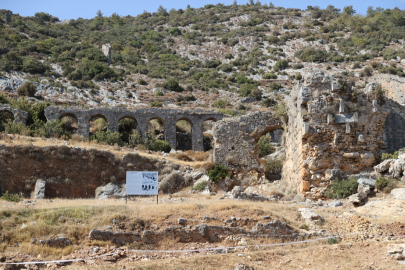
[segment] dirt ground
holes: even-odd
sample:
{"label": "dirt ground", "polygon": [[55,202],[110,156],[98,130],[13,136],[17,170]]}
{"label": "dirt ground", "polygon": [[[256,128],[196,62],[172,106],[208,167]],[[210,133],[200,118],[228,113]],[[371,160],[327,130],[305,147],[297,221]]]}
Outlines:
{"label": "dirt ground", "polygon": [[[387,255],[387,245],[394,243],[405,243],[404,239],[391,237],[405,234],[405,222],[400,216],[394,222],[391,216],[369,217],[352,213],[361,212],[361,208],[354,209],[349,206],[334,208],[314,207],[314,211],[326,219],[322,224],[310,226],[307,230],[299,229],[304,222],[299,216],[297,209],[306,205],[276,202],[255,202],[226,199],[218,200],[217,196],[204,196],[183,191],[175,195],[160,197],[160,204],[156,205],[155,198],[137,198],[126,205],[124,201],[111,199],[107,200],[72,200],[60,199],[13,203],[0,201],[0,225],[2,238],[15,237],[8,244],[0,246],[0,257],[16,262],[23,261],[65,259],[86,259],[86,262],[75,262],[65,265],[53,263],[41,266],[52,269],[60,268],[73,269],[253,269],[251,268],[235,268],[239,263],[255,269],[405,269],[405,267]],[[170,250],[191,250],[209,248],[238,246],[237,242],[225,241],[217,243],[182,243],[174,241],[161,243],[154,245],[122,247],[122,257],[112,262],[106,261],[102,258],[93,258],[93,250],[96,246],[114,253],[120,248],[108,242],[93,242],[88,239],[88,232],[95,227],[101,229],[111,224],[111,219],[115,218],[121,220],[112,230],[133,231],[138,228],[128,226],[136,220],[143,220],[145,225],[141,230],[149,229],[156,225],[161,229],[176,225],[178,218],[185,218],[196,221],[190,225],[197,225],[205,215],[218,217],[218,221],[207,222],[208,225],[225,225],[223,220],[232,217],[247,217],[258,220],[263,216],[270,216],[287,223],[306,237],[300,239],[315,239],[331,235],[361,232],[356,236],[338,238],[338,243],[331,244],[326,240],[306,243],[267,247],[257,247],[254,245],[281,243],[273,239],[249,239],[248,244],[255,247],[230,249],[226,253],[216,254],[212,251],[169,253],[127,252],[127,249]],[[30,239],[44,237],[43,232],[47,232],[51,235],[63,235],[73,240],[73,246],[62,248],[43,248],[30,243]],[[54,223],[48,223],[44,218],[53,218],[55,214],[58,217]],[[21,229],[23,223],[28,224],[28,228]],[[386,198],[387,206],[393,203]],[[366,236],[370,234],[375,234],[381,237]],[[368,216],[373,213],[368,210]],[[40,229],[33,229],[40,225]]]}

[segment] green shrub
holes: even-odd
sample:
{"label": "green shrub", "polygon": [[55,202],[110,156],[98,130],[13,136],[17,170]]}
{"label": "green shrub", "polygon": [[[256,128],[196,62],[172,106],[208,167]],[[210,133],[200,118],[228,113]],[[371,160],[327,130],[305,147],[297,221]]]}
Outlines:
{"label": "green shrub", "polygon": [[261,102],[261,105],[265,107],[271,107],[277,105],[277,103],[274,99],[268,98],[267,98]]}
{"label": "green shrub", "polygon": [[268,73],[264,75],[263,74],[263,79],[277,79],[277,75],[273,73]]}
{"label": "green shrub", "polygon": [[203,181],[201,182],[196,185],[191,187],[191,190],[195,190],[200,191],[204,190],[207,184],[207,181]]}
{"label": "green shrub", "polygon": [[297,80],[301,80],[302,79],[302,75],[299,73],[295,75],[295,79]]}
{"label": "green shrub", "polygon": [[171,36],[176,36],[181,35],[181,30],[179,28],[175,27],[174,28],[170,28],[168,32]]}
{"label": "green shrub", "polygon": [[288,66],[288,61],[283,59],[282,60],[278,60],[274,66],[273,69],[276,71],[278,71],[286,69]]}
{"label": "green shrub", "polygon": [[9,194],[8,190],[4,193],[3,193],[1,197],[0,198],[0,199],[5,200],[11,202],[19,202],[21,199],[22,198],[18,195]]}
{"label": "green shrub", "polygon": [[254,85],[246,84],[245,84],[241,86],[238,92],[241,97],[248,97],[252,92],[252,91],[255,87]]}
{"label": "green shrub", "polygon": [[383,190],[384,193],[390,193],[393,189],[398,188],[398,180],[394,179],[390,179],[389,181],[388,179],[388,183],[387,185]]}
{"label": "green shrub", "polygon": [[265,162],[264,167],[266,173],[274,174],[282,172],[281,171],[283,166],[283,162],[281,160],[275,159],[270,159]]}
{"label": "green shrub", "polygon": [[37,87],[31,82],[25,82],[24,84],[17,89],[17,94],[20,96],[34,97],[37,90]]}
{"label": "green shrub", "polygon": [[36,126],[34,124],[35,128],[32,132],[37,136],[49,138],[56,137],[60,137],[64,135],[68,137],[72,136],[70,132],[64,129],[63,121],[59,120],[52,120]]}
{"label": "green shrub", "polygon": [[342,199],[356,193],[358,188],[359,183],[358,185],[357,179],[353,178],[350,178],[346,180],[333,180],[332,185],[332,186],[327,189],[325,193],[325,197],[337,199]]}
{"label": "green shrub", "polygon": [[386,153],[382,153],[381,158],[382,162],[383,160],[392,159],[397,159],[398,157],[399,153],[400,152],[396,151],[392,154]]}
{"label": "green shrub", "polygon": [[193,95],[189,95],[185,97],[184,100],[187,101],[195,101],[196,99]]}
{"label": "green shrub", "polygon": [[32,133],[31,132],[30,128],[21,123],[17,123],[16,125],[13,121],[9,121],[5,123],[4,124],[4,129],[6,134],[18,134],[28,136]]}
{"label": "green shrub", "polygon": [[262,91],[257,88],[254,88],[250,94],[249,97],[255,98],[256,100],[260,101],[262,98]]}
{"label": "green shrub", "polygon": [[178,81],[177,80],[173,78],[168,78],[164,84],[164,88],[168,90],[178,92],[182,92],[184,89],[180,86]]}
{"label": "green shrub", "polygon": [[328,54],[325,50],[316,49],[312,47],[308,47],[310,48],[305,48],[295,53],[295,57],[299,58],[301,61],[308,62],[322,62],[326,61]]}
{"label": "green shrub", "polygon": [[269,91],[272,92],[278,91],[278,90],[282,88],[281,84],[276,82],[273,82],[269,84]]}
{"label": "green shrub", "polygon": [[157,92],[156,90],[155,96],[164,96],[164,95],[163,91],[159,90]]}
{"label": "green shrub", "polygon": [[148,148],[149,150],[159,152],[157,151],[162,151],[166,153],[169,153],[171,149],[171,147],[169,143],[163,140],[155,140],[153,144]]}
{"label": "green shrub", "polygon": [[338,242],[339,241],[335,238],[329,238],[328,240],[328,244],[333,245],[333,244],[337,244]]}
{"label": "green shrub", "polygon": [[227,169],[225,166],[219,163],[215,163],[214,167],[209,171],[208,175],[213,182],[217,182],[221,179],[225,179],[226,177],[230,177],[230,174],[228,174]]}
{"label": "green shrub", "polygon": [[384,177],[379,177],[376,182],[375,184],[375,188],[378,190],[382,190],[386,187],[388,186],[389,181]]}
{"label": "green shrub", "polygon": [[46,67],[44,64],[37,60],[32,58],[26,58],[25,60],[24,58],[22,70],[25,72],[29,73],[34,74],[44,73],[47,69],[47,65]]}
{"label": "green shrub", "polygon": [[152,107],[161,107],[164,105],[162,103],[156,100],[155,100],[151,102],[150,105]]}
{"label": "green shrub", "polygon": [[265,136],[261,136],[257,144],[258,146],[259,153],[259,157],[267,156],[268,155],[274,152],[274,148],[271,143],[271,137],[269,136],[263,135]]}
{"label": "green shrub", "polygon": [[113,145],[118,144],[119,146],[123,146],[123,142],[121,138],[122,135],[118,132],[113,132],[109,130],[97,130],[95,134],[90,137],[91,140],[95,140],[100,144],[104,144]]}
{"label": "green shrub", "polygon": [[129,145],[133,147],[137,146],[138,145],[143,144],[143,140],[141,135],[137,130],[133,130],[129,137]]}
{"label": "green shrub", "polygon": [[216,100],[212,105],[214,107],[222,109],[226,108],[226,106],[228,106],[230,104],[228,100],[226,99],[222,99],[220,98]]}
{"label": "green shrub", "polygon": [[137,83],[140,85],[147,85],[148,84],[145,80],[141,79],[138,79]]}

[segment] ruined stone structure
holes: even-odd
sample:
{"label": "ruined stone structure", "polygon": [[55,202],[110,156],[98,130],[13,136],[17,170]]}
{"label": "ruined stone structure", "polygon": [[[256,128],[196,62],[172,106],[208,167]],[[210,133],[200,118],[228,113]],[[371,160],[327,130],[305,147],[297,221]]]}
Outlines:
{"label": "ruined stone structure", "polygon": [[24,196],[28,197],[37,190],[36,185],[41,180],[46,185],[42,188],[44,193],[45,198],[61,197],[68,198],[94,198],[96,189],[108,183],[125,183],[126,175],[126,171],[158,171],[167,165],[161,162],[134,154],[129,154],[125,155],[121,158],[107,151],[101,151],[93,149],[84,149],[77,147],[60,146],[36,147],[31,145],[15,146],[8,146],[0,145],[0,195],[8,190],[8,192],[16,194],[22,193]]}
{"label": "ruined stone structure", "polygon": [[243,168],[248,169],[259,167],[259,153],[257,143],[261,136],[279,129],[283,129],[283,122],[276,114],[269,112],[253,112],[245,116],[234,118],[225,119],[216,123],[214,130],[215,145],[214,152],[214,159],[223,163],[233,169]]}
{"label": "ruined stone structure", "polygon": [[388,115],[385,123],[385,127],[384,138],[387,143],[387,147],[386,152],[392,153],[397,150],[405,147],[405,112],[404,108],[405,104],[405,78],[389,74],[377,74],[370,78],[370,82],[381,84],[384,91],[384,94],[387,98],[387,104],[390,106],[391,110]]}
{"label": "ruined stone structure", "polygon": [[70,108],[50,106],[46,109],[45,114],[48,121],[60,119],[65,116],[72,116],[78,120],[78,133],[85,137],[89,135],[90,119],[94,117],[102,117],[108,122],[108,129],[114,132],[118,131],[118,122],[124,118],[129,118],[137,121],[137,129],[143,137],[148,132],[148,122],[154,119],[158,119],[164,123],[164,132],[165,140],[170,144],[172,148],[176,149],[176,123],[180,120],[185,120],[189,122],[192,128],[192,150],[197,151],[203,151],[203,132],[202,125],[204,121],[209,120],[217,121],[222,119],[222,114],[214,112],[194,110],[196,111],[185,110],[165,109],[152,108],[146,109],[139,109],[131,111],[124,108],[112,108],[114,109],[103,108],[86,110],[79,107],[68,107]]}
{"label": "ruined stone structure", "polygon": [[390,109],[381,98],[377,100],[375,94],[370,87],[368,92],[354,96],[351,87],[341,88],[334,77],[325,76],[321,71],[306,75],[304,83],[296,85],[286,100],[289,115],[287,124],[288,134],[285,141],[286,151],[286,161],[283,168],[283,178],[287,178],[292,188],[300,187],[301,191],[306,191],[311,187],[326,187],[331,179],[357,173],[370,168],[376,163],[376,159],[386,147],[384,139],[384,124]]}
{"label": "ruined stone structure", "polygon": [[23,123],[25,126],[28,116],[28,112],[23,111],[18,109],[12,109],[9,105],[5,104],[0,104],[0,112],[11,112],[9,113],[13,114],[14,118],[13,122],[16,124],[19,123]]}
{"label": "ruined stone structure", "polygon": [[376,160],[387,147],[384,125],[391,108],[384,99],[379,98],[375,90],[375,85],[369,85],[364,93],[354,95],[351,87],[340,88],[337,78],[327,76],[320,72],[306,75],[302,83],[296,85],[291,92],[285,99],[288,115],[283,121],[276,115],[268,112],[255,112],[246,116],[230,119],[225,119],[216,123],[214,132],[215,138],[215,161],[222,162],[231,168],[248,170],[260,167],[257,142],[261,136],[268,132],[279,129],[284,129],[284,143],[286,155],[282,176],[288,183],[291,190],[300,187],[300,191],[307,191],[312,187],[321,189],[329,184],[331,179],[357,173],[375,166]]}
{"label": "ruined stone structure", "polygon": [[103,52],[103,53],[107,58],[107,64],[110,65],[111,65],[112,61],[111,60],[111,56],[112,46],[109,44],[106,44],[102,45],[101,51]]}
{"label": "ruined stone structure", "polygon": [[185,229],[183,226],[169,227],[161,231],[146,230],[140,233],[136,232],[108,231],[94,229],[89,234],[89,238],[93,240],[110,241],[118,245],[122,245],[135,242],[141,242],[150,244],[160,242],[167,238],[175,239],[179,242],[185,243],[194,242],[220,242],[227,237],[233,235],[237,235],[245,237],[263,237],[275,239],[292,240],[300,237],[299,233],[285,223],[277,219],[266,223],[258,222],[257,223],[252,220],[245,220],[242,222],[249,223],[256,223],[254,227],[250,230],[234,226],[230,227],[202,224],[194,226],[190,229]]}

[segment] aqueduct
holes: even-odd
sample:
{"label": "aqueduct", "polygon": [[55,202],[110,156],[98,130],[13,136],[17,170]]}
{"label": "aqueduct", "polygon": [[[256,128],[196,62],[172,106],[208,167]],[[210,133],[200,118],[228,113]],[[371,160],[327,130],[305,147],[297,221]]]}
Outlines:
{"label": "aqueduct", "polygon": [[71,107],[67,108],[63,107],[51,106],[44,111],[48,121],[61,119],[66,116],[70,116],[76,118],[78,122],[78,134],[85,137],[89,135],[90,124],[90,120],[95,117],[100,117],[105,119],[108,124],[107,129],[117,133],[120,119],[129,118],[135,120],[137,124],[137,129],[143,137],[148,131],[148,121],[155,119],[160,120],[164,125],[164,136],[166,141],[170,144],[172,148],[176,149],[176,123],[180,120],[185,120],[190,123],[192,130],[192,150],[197,151],[203,151],[203,132],[202,125],[204,121],[209,120],[219,121],[223,118],[222,113],[198,110],[183,110],[169,109],[147,108],[133,110],[129,110],[120,107],[116,108],[107,108],[85,109],[78,107]]}

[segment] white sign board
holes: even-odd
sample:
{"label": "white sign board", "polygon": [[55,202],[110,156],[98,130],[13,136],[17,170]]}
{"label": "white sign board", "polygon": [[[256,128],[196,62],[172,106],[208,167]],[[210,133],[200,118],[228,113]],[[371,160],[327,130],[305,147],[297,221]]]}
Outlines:
{"label": "white sign board", "polygon": [[127,195],[158,195],[158,172],[146,172],[148,171],[141,172],[131,171],[127,171],[126,176],[126,191]]}

